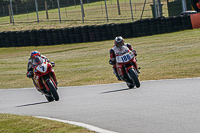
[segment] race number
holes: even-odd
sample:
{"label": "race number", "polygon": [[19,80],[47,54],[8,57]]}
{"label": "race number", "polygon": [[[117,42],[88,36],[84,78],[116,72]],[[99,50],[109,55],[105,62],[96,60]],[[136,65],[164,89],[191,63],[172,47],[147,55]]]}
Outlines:
{"label": "race number", "polygon": [[131,52],[132,53],[127,53],[121,56],[117,56],[116,58],[116,62],[120,63],[127,62],[133,58],[134,56],[135,55]]}

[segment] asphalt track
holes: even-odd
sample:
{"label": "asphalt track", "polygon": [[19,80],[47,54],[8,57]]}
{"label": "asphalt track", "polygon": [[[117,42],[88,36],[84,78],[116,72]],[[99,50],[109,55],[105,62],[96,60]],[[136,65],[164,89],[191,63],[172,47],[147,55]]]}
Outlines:
{"label": "asphalt track", "polygon": [[[59,87],[58,92],[60,96],[60,100],[57,102],[47,102],[44,96],[42,95],[33,88],[13,89],[0,89],[0,113],[8,113],[22,115],[40,116],[69,121],[73,121],[87,124],[104,129],[120,133],[200,133],[200,78],[193,78],[191,79],[163,80],[147,81],[141,81],[141,87],[137,89],[128,89],[125,83],[119,83],[98,85],[63,87]],[[104,132],[103,130],[98,132]]]}

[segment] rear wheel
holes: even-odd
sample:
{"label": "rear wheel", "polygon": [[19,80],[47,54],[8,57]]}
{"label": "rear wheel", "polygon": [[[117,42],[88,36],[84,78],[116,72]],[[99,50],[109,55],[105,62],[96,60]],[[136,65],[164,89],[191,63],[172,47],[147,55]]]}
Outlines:
{"label": "rear wheel", "polygon": [[129,72],[130,76],[135,84],[136,84],[136,87],[139,88],[140,87],[140,83],[138,78],[138,74],[137,74],[136,70],[133,69],[129,69]]}
{"label": "rear wheel", "polygon": [[53,86],[53,82],[50,80],[46,82],[48,83],[47,84],[49,88],[51,93],[56,101],[60,100],[59,99],[59,96],[54,85]]}

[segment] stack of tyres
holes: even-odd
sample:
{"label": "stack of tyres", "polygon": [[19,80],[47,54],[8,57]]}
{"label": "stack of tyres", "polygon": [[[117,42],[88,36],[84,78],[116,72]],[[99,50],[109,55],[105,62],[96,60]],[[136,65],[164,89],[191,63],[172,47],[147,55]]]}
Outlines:
{"label": "stack of tyres", "polygon": [[143,35],[141,36],[146,36],[151,35],[150,28],[149,19],[142,19],[141,22],[141,29],[142,27],[141,31],[142,29],[142,33]]}
{"label": "stack of tyres", "polygon": [[137,35],[137,37],[139,37],[143,36],[142,26],[141,25],[141,21],[139,20],[137,21],[135,21],[132,25],[134,29],[135,27],[135,31]]}
{"label": "stack of tyres", "polygon": [[24,41],[22,35],[22,31],[18,31],[20,32],[16,32],[17,39],[18,43],[18,46],[25,46]]}
{"label": "stack of tyres", "polygon": [[162,31],[163,33],[167,33],[167,31],[168,33],[166,20],[163,16],[161,19]]}
{"label": "stack of tyres", "polygon": [[63,29],[58,29],[58,32],[60,44],[65,44],[64,33],[63,34]]}
{"label": "stack of tyres", "polygon": [[71,43],[70,39],[69,32],[68,28],[63,28],[62,31],[63,29],[64,40],[65,38],[65,43],[69,44],[70,43]]}
{"label": "stack of tyres", "polygon": [[10,37],[9,33],[10,35],[10,32],[8,31],[5,32],[5,37],[6,47],[11,47],[12,45]]}
{"label": "stack of tyres", "polygon": [[182,29],[182,25],[181,16],[173,16],[173,20],[174,28],[175,31],[181,31]]}
{"label": "stack of tyres", "polygon": [[133,22],[131,23],[132,33],[132,37],[137,37],[137,36],[136,28],[137,30],[136,25],[135,23],[137,22]]}
{"label": "stack of tyres", "polygon": [[97,41],[96,40],[95,31],[94,30],[94,26],[88,26],[88,30],[90,41],[91,42]]}
{"label": "stack of tyres", "polygon": [[122,23],[120,24],[116,24],[117,28],[118,35],[116,36],[120,36],[124,37],[125,35],[124,24]]}
{"label": "stack of tyres", "polygon": [[31,44],[30,40],[29,31],[22,31],[22,35],[25,47],[26,46],[31,46]]}
{"label": "stack of tyres", "polygon": [[104,24],[105,25],[100,25],[100,29],[103,42],[105,40],[106,40],[110,39],[109,38],[106,25]]}
{"label": "stack of tyres", "polygon": [[0,32],[0,47],[6,47],[5,32]]}
{"label": "stack of tyres", "polygon": [[99,26],[94,26],[94,30],[96,39],[96,41],[102,41],[101,31],[100,30],[100,26],[98,25]]}
{"label": "stack of tyres", "polygon": [[39,45],[37,35],[37,31],[35,30],[30,30],[29,33],[31,46],[38,46]]}
{"label": "stack of tyres", "polygon": [[152,19],[149,19],[149,24],[150,28],[149,26],[150,30],[152,36],[153,35],[157,34],[157,29],[156,22],[154,18],[150,18]]}
{"label": "stack of tyres", "polygon": [[38,41],[39,39],[39,45],[48,45],[48,42],[46,34],[46,30],[42,29],[41,29],[37,31]]}
{"label": "stack of tyres", "polygon": [[190,15],[182,15],[181,18],[182,26],[183,30],[192,29],[191,18],[190,20]]}
{"label": "stack of tyres", "polygon": [[89,39],[88,26],[82,26],[81,29],[81,33],[83,41],[84,42],[89,42],[90,40]]}
{"label": "stack of tyres", "polygon": [[48,45],[54,45],[55,44],[54,41],[53,37],[52,32],[53,29],[47,29],[46,31],[47,41]]}
{"label": "stack of tyres", "polygon": [[12,32],[9,32],[12,45],[12,47],[17,47],[18,45],[16,33],[15,31],[10,31]]}
{"label": "stack of tyres", "polygon": [[76,39],[77,44],[78,43],[81,43],[83,41],[81,31],[81,27],[74,27],[74,31]]}
{"label": "stack of tyres", "polygon": [[52,31],[53,39],[55,44],[60,44],[60,41],[58,31],[57,29],[53,29]]}
{"label": "stack of tyres", "polygon": [[73,27],[71,27],[67,30],[69,31],[70,43],[76,43],[76,39],[75,32]]}
{"label": "stack of tyres", "polygon": [[112,32],[113,36],[115,37],[119,36],[118,30],[117,29],[117,25],[115,24],[111,24]]}
{"label": "stack of tyres", "polygon": [[155,22],[156,20],[157,32],[158,34],[162,34],[163,33],[162,28],[161,21],[161,17],[157,18],[156,18]]}
{"label": "stack of tyres", "polygon": [[173,21],[173,17],[168,17],[167,19],[166,17],[166,21],[167,29],[168,33],[174,32],[174,26]]}
{"label": "stack of tyres", "polygon": [[106,24],[106,27],[108,35],[108,39],[114,39],[115,36],[113,34],[111,25],[113,24]]}
{"label": "stack of tyres", "polygon": [[124,23],[124,38],[127,38],[132,37],[132,23]]}

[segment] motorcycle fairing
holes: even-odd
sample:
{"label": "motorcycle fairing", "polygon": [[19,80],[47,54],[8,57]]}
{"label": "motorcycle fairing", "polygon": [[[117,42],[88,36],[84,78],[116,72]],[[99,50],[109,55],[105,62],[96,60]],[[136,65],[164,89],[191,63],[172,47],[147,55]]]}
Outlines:
{"label": "motorcycle fairing", "polygon": [[44,63],[40,65],[39,65],[35,68],[36,72],[38,71],[42,73],[46,73],[46,72],[48,68],[47,65],[48,67],[48,63],[44,62],[46,63]]}
{"label": "motorcycle fairing", "polygon": [[[46,86],[46,81],[51,80],[54,84],[57,89],[57,86],[54,81],[54,80],[57,81],[54,71],[54,69],[52,69],[52,67],[50,63],[46,62],[42,64],[44,64],[45,65],[40,65],[38,66],[33,69],[34,71],[34,78],[33,78],[35,83],[38,85],[35,85],[39,88],[37,89],[43,89],[44,87],[48,90],[49,90],[47,84]],[[47,74],[47,76],[51,78],[46,79],[43,79],[44,76],[45,78]]]}

